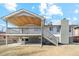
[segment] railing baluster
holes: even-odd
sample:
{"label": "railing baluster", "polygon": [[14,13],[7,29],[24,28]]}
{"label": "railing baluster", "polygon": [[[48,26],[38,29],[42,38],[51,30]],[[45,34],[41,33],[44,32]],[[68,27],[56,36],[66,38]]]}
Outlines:
{"label": "railing baluster", "polygon": [[8,28],[8,34],[41,34],[41,28]]}

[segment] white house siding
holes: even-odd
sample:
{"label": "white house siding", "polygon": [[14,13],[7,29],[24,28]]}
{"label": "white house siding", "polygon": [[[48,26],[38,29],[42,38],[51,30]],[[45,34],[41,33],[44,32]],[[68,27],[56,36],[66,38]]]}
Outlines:
{"label": "white house siding", "polygon": [[[60,29],[58,30],[61,30],[61,25],[52,25],[51,29],[52,28],[54,29],[50,31],[51,30],[49,30],[50,26],[45,26],[45,30],[47,30],[51,32],[51,33],[59,39],[60,39],[60,34],[61,36],[60,31],[58,33],[57,30],[58,28],[56,27],[60,26]],[[74,41],[73,40],[72,36],[76,35],[75,34],[73,28],[78,25],[69,25],[69,30],[71,30],[71,32],[69,32],[69,39],[70,43]]]}
{"label": "white house siding", "polygon": [[4,36],[0,36],[0,45],[6,44],[5,43],[5,41]]}
{"label": "white house siding", "polygon": [[[36,35],[38,33],[41,34],[41,29],[39,29],[40,28],[40,26],[35,26],[35,25],[27,25],[27,26],[23,26],[23,28],[25,28],[25,29],[23,29],[23,33],[35,33],[36,32]],[[45,25],[44,30],[46,30],[52,33],[54,36],[56,36],[57,38],[60,39],[60,31],[58,33],[57,30],[58,30],[58,26],[61,26],[61,25],[53,25],[51,26],[52,30],[50,31],[49,27],[50,28],[50,26],[49,25]],[[69,32],[69,37],[72,37],[72,34],[74,35],[74,33],[73,31],[72,28],[74,28],[76,25],[69,25],[69,29],[71,29],[71,32]],[[17,30],[8,30],[8,32],[11,32],[11,33],[18,33],[19,31],[18,29]],[[32,40],[32,41],[30,40],[30,42],[35,41],[35,40]],[[70,40],[72,42],[72,38],[70,38]],[[34,29],[34,28],[38,28],[38,29]],[[70,26],[73,26],[70,28]],[[39,40],[36,40],[36,41],[39,41]],[[59,30],[61,30],[61,28]],[[26,28],[29,28],[29,29]],[[32,28],[32,29],[31,29]],[[30,29],[30,30],[29,29]],[[20,30],[21,31],[21,30]]]}
{"label": "white house siding", "polygon": [[75,31],[74,36],[79,36],[79,28],[75,29],[74,28],[74,33]]}
{"label": "white house siding", "polygon": [[41,43],[41,39],[38,37],[31,37],[27,40],[29,41],[25,43],[27,44],[28,42],[29,44],[33,43],[37,43],[37,44]]}

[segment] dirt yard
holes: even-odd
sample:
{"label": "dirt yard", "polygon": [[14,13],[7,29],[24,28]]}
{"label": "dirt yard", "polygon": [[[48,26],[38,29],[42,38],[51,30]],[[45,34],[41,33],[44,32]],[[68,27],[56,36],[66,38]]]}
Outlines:
{"label": "dirt yard", "polygon": [[15,47],[16,46],[10,47],[12,46],[8,47],[10,46],[1,46],[0,49],[0,56],[79,56],[79,45],[62,45],[58,46],[57,47],[55,46],[42,46],[44,47],[36,46],[17,46]]}

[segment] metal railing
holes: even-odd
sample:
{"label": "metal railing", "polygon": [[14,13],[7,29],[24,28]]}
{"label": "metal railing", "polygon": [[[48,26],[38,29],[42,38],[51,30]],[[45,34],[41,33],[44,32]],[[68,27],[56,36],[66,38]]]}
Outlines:
{"label": "metal railing", "polygon": [[41,34],[41,28],[8,28],[7,31],[8,34]]}

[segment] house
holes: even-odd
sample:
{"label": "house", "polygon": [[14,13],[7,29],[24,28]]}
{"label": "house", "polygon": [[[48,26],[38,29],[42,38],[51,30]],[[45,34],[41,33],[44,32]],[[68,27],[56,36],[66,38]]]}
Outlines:
{"label": "house", "polygon": [[[23,9],[19,10],[15,12],[14,12],[11,14],[7,16],[3,17],[5,22],[6,22],[6,34],[1,34],[4,35],[5,35],[6,45],[10,42],[8,40],[12,38],[12,37],[16,39],[16,41],[22,44],[26,44],[35,43],[36,44],[37,43],[41,44],[41,46],[44,44],[51,43],[55,45],[58,45],[58,43],[65,44],[69,44],[69,43],[74,41],[70,38],[74,35],[74,31],[71,29],[74,29],[75,26],[78,26],[76,25],[69,25],[68,20],[65,19],[65,17],[62,21],[61,19],[61,24],[59,25],[45,25],[45,18],[43,17],[28,11]],[[16,27],[10,27],[7,25],[11,24],[15,26]]]}
{"label": "house", "polygon": [[79,26],[76,26],[74,29],[73,41],[75,42],[79,42]]}

